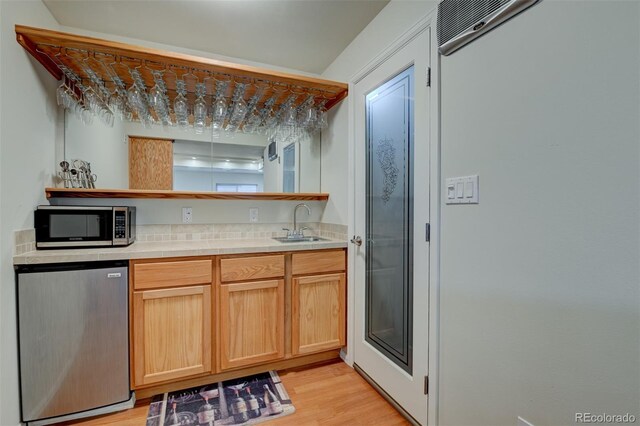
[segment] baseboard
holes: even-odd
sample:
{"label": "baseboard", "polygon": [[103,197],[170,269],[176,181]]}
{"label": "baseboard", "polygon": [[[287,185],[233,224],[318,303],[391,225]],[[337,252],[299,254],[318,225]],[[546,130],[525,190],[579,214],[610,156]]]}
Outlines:
{"label": "baseboard", "polygon": [[353,366],[356,372],[362,377],[388,402],[410,423],[415,426],[421,426],[419,422],[415,419],[403,408],[382,388],[363,370],[354,362]]}

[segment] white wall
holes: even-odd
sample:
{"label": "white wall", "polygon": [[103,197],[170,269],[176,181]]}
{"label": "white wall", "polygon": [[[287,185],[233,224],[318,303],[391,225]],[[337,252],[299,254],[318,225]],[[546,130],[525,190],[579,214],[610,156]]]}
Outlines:
{"label": "white wall", "polygon": [[[409,1],[395,0],[390,2],[336,59],[322,74],[324,78],[347,82],[411,27],[437,6],[438,1]],[[352,95],[329,112],[329,128],[322,133],[322,162],[321,185],[322,191],[331,193],[322,221],[329,223],[348,224],[348,187],[354,183],[348,181],[348,171],[352,166],[349,162],[348,138],[349,134],[349,103],[354,101]]]}
{"label": "white wall", "polygon": [[574,412],[640,415],[639,216],[640,6],[638,2],[606,1],[544,1],[450,56],[442,58],[442,177],[480,174],[480,204],[475,206],[442,206],[440,421],[443,425],[515,425],[518,414],[537,426],[574,424]]}
{"label": "white wall", "polygon": [[14,230],[33,227],[33,207],[46,202],[42,188],[51,185],[55,170],[56,124],[58,110],[55,104],[55,90],[57,83],[16,41],[14,27],[15,23],[57,29],[58,25],[41,1],[0,1],[0,76],[0,107],[2,114],[0,121],[0,300],[0,381],[0,425],[14,425],[19,423],[19,396],[18,389],[15,286],[12,259]]}
{"label": "white wall", "polygon": [[305,138],[299,141],[297,146],[299,167],[298,166],[299,178],[299,192],[321,192],[321,139],[320,134],[314,134],[309,138]]}

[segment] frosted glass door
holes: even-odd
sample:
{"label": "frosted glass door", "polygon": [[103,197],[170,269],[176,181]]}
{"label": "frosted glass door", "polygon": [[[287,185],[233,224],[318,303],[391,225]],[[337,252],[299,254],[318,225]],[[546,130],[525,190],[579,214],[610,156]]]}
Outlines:
{"label": "frosted glass door", "polygon": [[412,368],[412,298],[413,282],[412,278],[413,188],[413,166],[412,162],[413,138],[413,67],[410,67],[366,95],[365,107],[366,125],[366,231],[365,340],[401,368],[410,373]]}

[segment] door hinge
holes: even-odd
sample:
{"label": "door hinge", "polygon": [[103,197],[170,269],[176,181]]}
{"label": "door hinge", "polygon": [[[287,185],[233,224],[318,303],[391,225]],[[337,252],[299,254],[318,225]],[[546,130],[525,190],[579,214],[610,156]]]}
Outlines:
{"label": "door hinge", "polygon": [[430,377],[426,376],[424,378],[424,394],[427,395],[428,395],[429,391],[429,378]]}
{"label": "door hinge", "polygon": [[425,226],[425,236],[426,242],[430,242],[430,223],[426,223]]}
{"label": "door hinge", "polygon": [[426,85],[427,87],[431,87],[431,68],[429,67],[427,67],[426,74]]}

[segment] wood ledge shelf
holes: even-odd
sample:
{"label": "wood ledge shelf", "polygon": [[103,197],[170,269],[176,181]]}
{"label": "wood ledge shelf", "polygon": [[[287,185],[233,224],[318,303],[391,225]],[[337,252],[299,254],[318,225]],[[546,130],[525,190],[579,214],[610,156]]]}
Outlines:
{"label": "wood ledge shelf", "polygon": [[221,200],[253,200],[304,201],[326,201],[329,197],[329,193],[240,193],[218,192],[203,192],[160,190],[140,190],[118,189],[94,189],[72,188],[50,188],[45,188],[46,198],[125,198],[148,199],[198,199]]}

